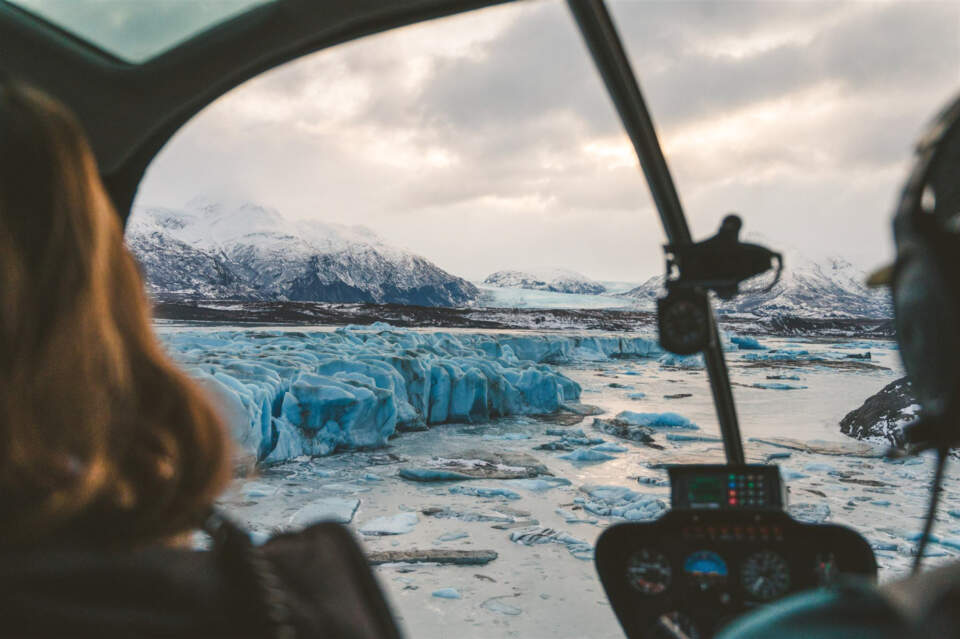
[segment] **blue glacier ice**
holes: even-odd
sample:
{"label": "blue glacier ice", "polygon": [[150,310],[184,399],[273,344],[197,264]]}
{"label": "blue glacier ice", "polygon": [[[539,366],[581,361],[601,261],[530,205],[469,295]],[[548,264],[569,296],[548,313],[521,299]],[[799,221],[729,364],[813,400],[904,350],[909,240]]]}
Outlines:
{"label": "blue glacier ice", "polygon": [[518,500],[522,497],[517,493],[509,489],[493,487],[482,487],[467,485],[459,485],[448,488],[451,494],[456,494],[480,497],[485,498],[505,498],[509,500]]}
{"label": "blue glacier ice", "polygon": [[795,390],[806,389],[806,386],[786,384],[787,383],[773,382],[752,383],[753,388],[769,390]]}
{"label": "blue glacier ice", "polygon": [[382,447],[396,433],[448,422],[481,422],[502,416],[544,414],[559,410],[564,402],[579,401],[581,386],[554,369],[551,364],[633,358],[657,358],[664,354],[654,337],[422,332],[377,323],[369,326],[347,326],[332,331],[232,330],[217,331],[179,330],[161,333],[169,351],[213,397],[242,451],[260,462],[273,463],[305,456],[327,455],[340,450]]}
{"label": "blue glacier ice", "polygon": [[729,340],[741,350],[764,350],[767,348],[760,344],[756,338],[744,336],[732,335]]}
{"label": "blue glacier ice", "polygon": [[592,449],[578,448],[569,453],[558,456],[557,458],[575,462],[596,462],[609,461],[616,457],[606,453]]}
{"label": "blue glacier ice", "polygon": [[670,368],[681,368],[685,369],[704,368],[704,360],[702,355],[678,355],[671,353],[666,353],[658,358],[658,362],[662,366]]}
{"label": "blue glacier ice", "polygon": [[419,521],[417,514],[410,512],[403,512],[396,515],[379,517],[366,522],[359,527],[359,532],[364,535],[373,536],[381,536],[406,534],[412,531]]}
{"label": "blue glacier ice", "polygon": [[697,430],[700,428],[687,418],[673,412],[657,413],[649,413],[630,411],[622,411],[616,415],[616,419],[627,423],[634,426],[644,426],[656,428],[668,428]]}
{"label": "blue glacier ice", "polygon": [[634,521],[646,521],[654,519],[665,513],[668,508],[666,504],[659,496],[642,494],[625,487],[613,485],[583,485],[580,490],[588,497],[577,497],[574,502],[581,505],[586,511],[599,516],[621,518]]}

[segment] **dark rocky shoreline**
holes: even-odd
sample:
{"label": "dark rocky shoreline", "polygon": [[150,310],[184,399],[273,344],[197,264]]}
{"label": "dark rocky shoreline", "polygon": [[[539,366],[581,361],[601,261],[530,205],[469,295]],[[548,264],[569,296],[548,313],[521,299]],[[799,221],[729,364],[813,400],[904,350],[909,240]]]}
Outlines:
{"label": "dark rocky shoreline", "polygon": [[[616,309],[515,309],[474,307],[458,308],[384,304],[343,304],[339,303],[213,300],[158,300],[154,306],[154,317],[159,320],[230,324],[323,325],[367,324],[379,321],[402,327],[471,328],[489,329],[584,330],[623,331],[655,330],[656,316],[654,312]],[[891,339],[894,334],[893,321],[888,319],[873,319],[773,317],[754,318],[741,316],[730,317],[719,315],[720,328],[743,335],[768,335],[772,336],[876,339]]]}

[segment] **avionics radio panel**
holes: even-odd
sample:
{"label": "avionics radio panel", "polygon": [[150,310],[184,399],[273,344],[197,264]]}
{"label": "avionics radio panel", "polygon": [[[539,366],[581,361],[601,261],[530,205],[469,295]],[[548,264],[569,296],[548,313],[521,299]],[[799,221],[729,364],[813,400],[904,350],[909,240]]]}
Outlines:
{"label": "avionics radio panel", "polygon": [[725,510],[734,509],[783,510],[786,505],[786,495],[777,466],[755,464],[738,466],[724,465],[674,465],[668,467],[671,485],[672,508],[688,510]]}

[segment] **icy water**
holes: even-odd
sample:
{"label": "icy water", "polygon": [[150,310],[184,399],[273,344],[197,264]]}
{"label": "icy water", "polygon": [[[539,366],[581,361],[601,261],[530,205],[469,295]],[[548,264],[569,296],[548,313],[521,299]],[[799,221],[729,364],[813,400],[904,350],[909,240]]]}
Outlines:
{"label": "icy water", "polygon": [[[499,558],[483,566],[383,565],[374,569],[407,636],[420,638],[557,637],[623,637],[590,561],[563,544],[523,545],[510,541],[511,526],[533,520],[590,545],[613,519],[592,516],[575,505],[585,485],[618,485],[668,501],[664,472],[653,465],[674,462],[723,462],[722,445],[712,441],[678,441],[674,435],[699,435],[707,439],[719,436],[704,370],[664,367],[654,359],[587,362],[557,368],[583,386],[582,403],[597,406],[606,418],[624,410],[679,413],[699,425],[699,431],[667,431],[656,439],[666,450],[657,450],[602,434],[592,428],[593,416],[574,424],[518,416],[483,424],[449,424],[395,438],[387,448],[290,462],[264,470],[258,477],[237,480],[222,504],[253,531],[264,533],[289,526],[307,515],[312,502],[359,504],[350,525],[368,551],[442,548],[496,551]],[[750,440],[784,437],[807,442],[853,442],[839,433],[838,422],[845,414],[902,373],[892,342],[836,342],[760,339],[767,348],[802,350],[834,356],[871,353],[870,367],[828,368],[817,362],[779,367],[750,360],[752,351],[730,352],[728,356],[748,457],[761,462],[776,454],[788,486],[791,506],[810,512],[829,513],[828,521],[850,525],[865,535],[876,549],[884,581],[903,573],[909,564],[925,508],[932,462],[928,459],[895,463],[872,457],[805,452]],[[399,478],[399,469],[427,465],[433,457],[455,457],[466,449],[512,451],[535,456],[555,477],[570,481],[552,486],[521,480],[420,483]],[[625,451],[610,453],[612,460],[588,463],[562,460],[562,453],[534,449],[558,438],[547,431],[582,429],[585,435],[621,445]],[[960,512],[957,474],[951,471],[930,564],[960,554],[960,523],[948,511]],[[456,492],[459,486],[505,489],[503,496],[483,497]],[[455,516],[446,518],[424,514],[432,508],[444,508]],[[754,383],[796,386],[789,390],[754,388]],[[377,530],[398,534],[360,534]]]}

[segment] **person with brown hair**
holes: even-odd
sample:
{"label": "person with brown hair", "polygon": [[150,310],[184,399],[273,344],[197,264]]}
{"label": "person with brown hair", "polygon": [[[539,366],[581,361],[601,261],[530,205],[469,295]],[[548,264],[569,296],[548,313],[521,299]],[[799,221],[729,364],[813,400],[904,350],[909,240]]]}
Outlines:
{"label": "person with brown hair", "polygon": [[[260,549],[252,546],[244,533],[213,513],[214,500],[230,481],[231,447],[228,433],[208,398],[168,358],[153,333],[144,285],[80,125],[64,106],[36,90],[0,80],[0,636],[249,636],[398,637],[387,607],[355,542],[342,527],[322,523],[300,533],[277,536]],[[203,553],[182,547],[191,532],[202,527],[214,533],[214,550]]]}

